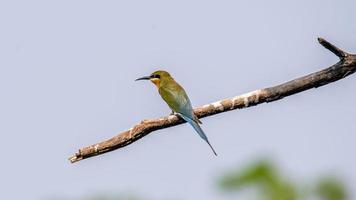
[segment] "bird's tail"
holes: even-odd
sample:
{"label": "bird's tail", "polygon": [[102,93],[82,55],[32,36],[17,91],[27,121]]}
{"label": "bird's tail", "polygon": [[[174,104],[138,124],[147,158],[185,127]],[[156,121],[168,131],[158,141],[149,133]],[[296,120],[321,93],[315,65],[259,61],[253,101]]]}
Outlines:
{"label": "bird's tail", "polygon": [[209,141],[207,137],[202,129],[198,123],[191,119],[182,115],[179,115],[192,126],[202,139],[206,141],[212,150],[215,155],[217,156],[217,154],[212,146]]}

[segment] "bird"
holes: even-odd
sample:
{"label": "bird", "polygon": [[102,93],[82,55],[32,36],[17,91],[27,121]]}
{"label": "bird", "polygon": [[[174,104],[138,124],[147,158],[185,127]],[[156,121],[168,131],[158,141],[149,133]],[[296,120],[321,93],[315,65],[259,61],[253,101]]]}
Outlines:
{"label": "bird", "polygon": [[176,82],[172,76],[166,71],[159,70],[154,72],[150,76],[146,76],[136,79],[136,81],[143,80],[150,80],[157,88],[159,93],[162,98],[168,105],[172,111],[172,114],[176,114],[190,124],[204,141],[209,145],[216,157],[218,155],[210,143],[207,136],[202,129],[199,124],[203,124],[194,113],[192,105],[190,100],[187,94],[182,86]]}

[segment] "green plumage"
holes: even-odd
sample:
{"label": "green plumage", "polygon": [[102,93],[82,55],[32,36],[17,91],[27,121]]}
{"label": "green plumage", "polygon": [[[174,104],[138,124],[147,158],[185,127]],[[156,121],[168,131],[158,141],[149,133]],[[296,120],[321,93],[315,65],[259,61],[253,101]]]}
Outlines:
{"label": "green plumage", "polygon": [[161,76],[160,86],[158,89],[159,93],[163,99],[173,111],[178,113],[184,106],[190,103],[187,95],[185,91],[172,77],[168,76]]}
{"label": "green plumage", "polygon": [[171,76],[168,72],[164,71],[157,71],[148,76],[136,80],[150,80],[158,87],[158,91],[162,98],[168,105],[173,112],[177,114],[191,125],[195,129],[202,139],[204,139],[209,145],[213,151],[216,156],[216,153],[204,132],[199,125],[200,121],[195,115],[190,101],[188,96],[185,91]]}

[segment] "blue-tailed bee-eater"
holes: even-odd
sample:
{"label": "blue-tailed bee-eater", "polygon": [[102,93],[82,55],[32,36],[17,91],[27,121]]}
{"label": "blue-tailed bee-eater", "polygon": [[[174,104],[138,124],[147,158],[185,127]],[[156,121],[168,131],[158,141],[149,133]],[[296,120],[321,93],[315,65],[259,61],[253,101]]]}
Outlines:
{"label": "blue-tailed bee-eater", "polygon": [[207,137],[204,132],[200,126],[201,122],[194,113],[191,103],[188,96],[185,91],[171,76],[168,72],[159,70],[161,71],[154,71],[151,75],[136,79],[136,81],[141,80],[149,80],[157,86],[159,94],[168,105],[173,112],[182,118],[190,124],[200,136],[204,140],[208,143],[214,154],[217,155],[214,149],[211,145]]}

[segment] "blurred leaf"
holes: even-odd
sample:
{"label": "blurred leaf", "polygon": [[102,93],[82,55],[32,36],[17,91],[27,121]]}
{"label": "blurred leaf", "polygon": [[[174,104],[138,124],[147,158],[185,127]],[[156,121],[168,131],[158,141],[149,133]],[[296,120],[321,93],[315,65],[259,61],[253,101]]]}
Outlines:
{"label": "blurred leaf", "polygon": [[317,193],[322,199],[327,200],[347,200],[345,188],[343,184],[341,182],[334,178],[324,178],[318,183],[317,188]]}
{"label": "blurred leaf", "polygon": [[341,182],[334,178],[323,178],[314,186],[310,186],[307,188],[315,188],[311,190],[304,190],[299,186],[289,182],[271,162],[267,160],[262,160],[252,164],[241,170],[236,170],[223,176],[219,183],[220,187],[224,190],[235,191],[246,188],[250,188],[254,189],[262,200],[285,200],[308,199],[315,199],[316,196],[321,200],[347,200],[347,195],[345,187]]}
{"label": "blurred leaf", "polygon": [[238,189],[247,185],[252,184],[263,183],[261,184],[267,183],[274,182],[276,177],[275,176],[275,170],[273,166],[271,165],[269,161],[264,160],[259,162],[258,162],[248,167],[241,171],[239,170],[229,173],[223,177],[221,181],[220,182],[220,186],[224,189],[234,189],[232,190]]}
{"label": "blurred leaf", "polygon": [[223,177],[220,183],[220,188],[227,190],[238,190],[242,188],[250,187],[254,187],[261,195],[261,199],[270,200],[295,200],[297,196],[295,186],[282,179],[277,170],[271,162],[267,160],[262,160],[247,167],[241,171],[240,170],[233,172],[229,173]]}

